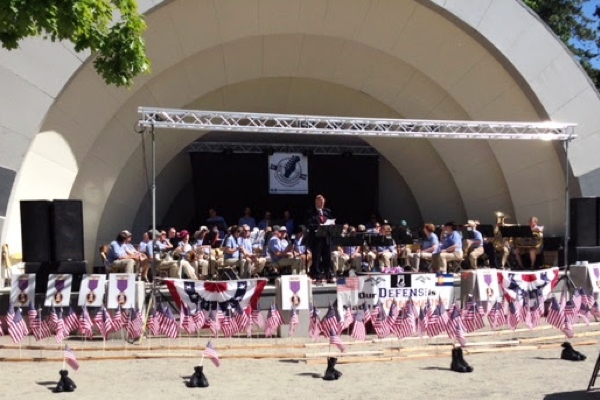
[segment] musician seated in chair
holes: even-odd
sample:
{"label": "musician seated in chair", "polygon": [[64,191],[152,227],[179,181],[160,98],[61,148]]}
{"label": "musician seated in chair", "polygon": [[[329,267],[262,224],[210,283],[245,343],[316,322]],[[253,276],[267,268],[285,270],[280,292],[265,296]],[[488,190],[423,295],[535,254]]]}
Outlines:
{"label": "musician seated in chair", "polygon": [[240,246],[240,250],[245,263],[243,264],[245,267],[241,272],[241,278],[247,278],[255,276],[260,276],[262,273],[266,263],[266,258],[262,257],[254,252],[251,236],[252,229],[249,225],[244,224],[242,227],[243,231],[243,236],[238,239]]}
{"label": "musician seated in chair", "polygon": [[469,220],[467,224],[465,225],[474,235],[473,239],[466,239],[466,257],[468,259],[471,269],[477,269],[477,262],[478,258],[482,255],[484,251],[483,242],[483,237],[481,233],[476,229],[479,222],[474,220]]}
{"label": "musician seated in chair", "polygon": [[397,254],[396,245],[395,241],[391,238],[391,226],[387,224],[382,227],[381,231],[381,235],[386,239],[391,241],[391,245],[387,246],[371,246],[369,253],[367,254],[369,263],[371,265],[373,265],[375,260],[379,261],[378,262],[378,267],[380,272],[384,269],[388,269],[391,267],[392,259],[397,258]]}
{"label": "musician seated in chair", "polygon": [[419,250],[412,254],[411,264],[414,271],[420,271],[420,260],[432,260],[433,255],[437,250],[439,246],[439,240],[435,232],[435,226],[430,223],[426,223],[423,227],[423,231],[426,237],[426,239],[422,241],[421,246]]}
{"label": "musician seated in chair", "polygon": [[243,228],[236,225],[233,225],[230,229],[230,231],[225,238],[223,249],[223,257],[224,259],[223,264],[225,268],[232,268],[238,274],[247,269],[245,268],[246,261],[242,256],[240,249],[241,247],[238,240],[243,232]]}
{"label": "musician seated in chair", "polygon": [[275,225],[273,228],[273,235],[269,241],[268,246],[268,250],[270,254],[273,267],[277,269],[280,273],[282,268],[288,268],[292,271],[298,271],[300,267],[300,259],[294,258],[293,244],[284,239],[288,229],[284,226],[279,226]]}
{"label": "musician seated in chair", "polygon": [[296,239],[293,246],[293,250],[296,258],[300,260],[301,265],[301,269],[300,274],[305,274],[309,271],[312,264],[312,253],[308,248],[306,244],[306,228],[304,225],[300,225],[297,230],[296,235]]}
{"label": "musician seated in chair", "polygon": [[543,226],[538,226],[538,217],[532,216],[529,221],[529,225],[533,234],[534,238],[525,238],[517,239],[516,245],[515,256],[518,264],[521,269],[524,269],[522,258],[522,254],[529,254],[532,269],[536,268],[537,255],[541,253],[542,247]]}
{"label": "musician seated in chair", "polygon": [[444,225],[443,229],[445,236],[441,246],[439,247],[438,252],[434,253],[432,259],[433,260],[432,265],[433,272],[438,273],[447,273],[447,261],[460,261],[463,259],[462,240],[461,236],[457,230],[457,225],[453,222],[448,222]]}

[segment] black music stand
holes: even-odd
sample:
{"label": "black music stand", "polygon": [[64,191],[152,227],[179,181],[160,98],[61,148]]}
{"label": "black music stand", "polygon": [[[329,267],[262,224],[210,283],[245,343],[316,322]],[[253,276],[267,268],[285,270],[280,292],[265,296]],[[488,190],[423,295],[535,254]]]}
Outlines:
{"label": "black music stand", "polygon": [[478,225],[477,230],[483,234],[481,235],[485,238],[493,238],[495,235],[494,229],[494,225],[488,224],[481,224],[483,225]]}
{"label": "black music stand", "polygon": [[469,240],[473,240],[475,239],[475,235],[472,229],[463,228],[461,231],[462,238],[465,239]]}
{"label": "black music stand", "polygon": [[527,225],[523,226],[501,226],[499,227],[502,237],[523,238],[530,238],[534,237],[531,227]]}
{"label": "black music stand", "polygon": [[408,229],[403,229],[397,227],[393,229],[392,233],[392,237],[398,245],[399,244],[407,245],[409,244],[413,244],[414,239],[414,235],[409,234],[407,230]]}

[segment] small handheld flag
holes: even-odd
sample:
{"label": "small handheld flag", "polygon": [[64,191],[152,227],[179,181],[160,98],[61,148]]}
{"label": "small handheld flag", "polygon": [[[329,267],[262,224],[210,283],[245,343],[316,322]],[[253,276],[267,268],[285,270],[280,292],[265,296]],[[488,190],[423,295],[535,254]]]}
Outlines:
{"label": "small handheld flag", "polygon": [[345,352],[345,347],[341,340],[341,338],[339,337],[334,329],[330,329],[330,339],[329,344],[331,345],[335,345],[341,352]]}
{"label": "small handheld flag", "polygon": [[65,346],[64,355],[65,362],[75,371],[79,369],[79,362],[78,362],[76,357],[72,351],[69,347],[70,346]]}
{"label": "small handheld flag", "polygon": [[220,364],[220,360],[218,354],[214,348],[210,340],[207,344],[203,354],[203,356],[210,359],[217,368]]}

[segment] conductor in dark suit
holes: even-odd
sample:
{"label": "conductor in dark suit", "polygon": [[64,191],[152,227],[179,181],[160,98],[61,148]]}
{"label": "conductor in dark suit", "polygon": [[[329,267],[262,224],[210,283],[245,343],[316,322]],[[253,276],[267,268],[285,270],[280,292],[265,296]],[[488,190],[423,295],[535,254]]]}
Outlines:
{"label": "conductor in dark suit", "polygon": [[310,273],[311,278],[318,284],[322,284],[325,277],[329,283],[333,283],[334,279],[331,258],[331,248],[328,237],[315,237],[317,228],[329,219],[334,219],[331,210],[325,207],[325,198],[321,195],[317,195],[315,199],[315,206],[308,211],[308,216],[307,225],[309,233],[308,245],[312,252],[313,258],[313,262]]}

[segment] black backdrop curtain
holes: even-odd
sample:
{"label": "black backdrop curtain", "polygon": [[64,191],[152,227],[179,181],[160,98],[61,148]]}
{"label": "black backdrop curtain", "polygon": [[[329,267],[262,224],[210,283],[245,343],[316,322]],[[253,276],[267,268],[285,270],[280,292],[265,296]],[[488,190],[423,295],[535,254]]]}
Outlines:
{"label": "black backdrop curtain", "polygon": [[290,212],[297,225],[304,224],[307,210],[314,204],[314,199],[317,194],[323,194],[327,202],[327,207],[331,208],[338,223],[347,222],[353,224],[364,223],[369,220],[370,215],[377,212],[378,196],[378,156],[312,155],[308,161],[308,173],[309,195],[269,195],[268,158],[267,154],[231,154],[191,152],[190,157],[194,182],[195,204],[195,219],[190,229],[196,229],[205,223],[209,208],[214,207],[220,215],[224,217],[229,225],[237,224],[246,206],[251,207],[253,216],[258,222],[267,210],[271,211],[273,219],[280,219],[286,209]]}

